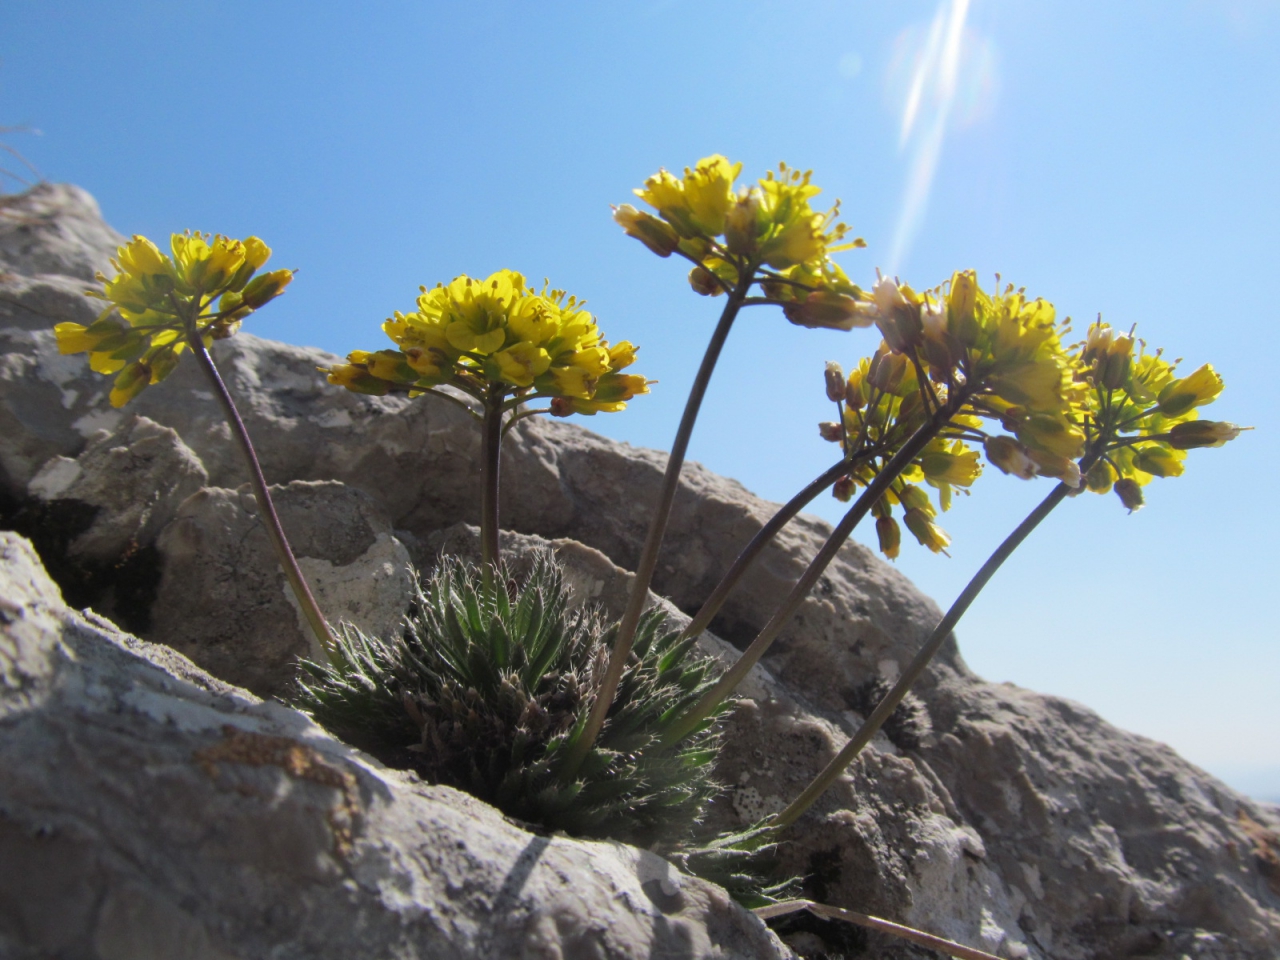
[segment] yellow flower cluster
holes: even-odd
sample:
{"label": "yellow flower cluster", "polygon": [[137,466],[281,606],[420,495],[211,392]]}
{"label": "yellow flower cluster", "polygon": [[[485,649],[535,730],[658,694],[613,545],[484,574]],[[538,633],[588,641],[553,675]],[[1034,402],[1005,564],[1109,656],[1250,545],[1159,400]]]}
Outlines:
{"label": "yellow flower cluster", "polygon": [[54,329],[61,354],[88,353],[92,370],[117,376],[109,398],[113,406],[121,407],[149,385],[160,382],[172,372],[191,337],[198,336],[205,346],[235,333],[245,316],[279,295],[293,278],[293,272],[284,268],[254,277],[270,256],[271,250],[256,236],[242,240],[189,232],[171,236],[172,257],[162,253],[152,241],[139,235],[120,248],[112,262],[118,274],[110,280],[98,273],[104,290],[88,294],[109,304],[90,326],[70,322],[57,324]]}
{"label": "yellow flower cluster", "polygon": [[883,553],[896,557],[901,536],[892,509],[900,505],[906,525],[921,543],[938,552],[949,542],[920,483],[936,488],[941,509],[949,509],[953,488],[967,489],[982,471],[976,444],[981,444],[987,460],[1006,473],[1028,479],[1038,475],[1054,477],[1079,490],[1115,491],[1132,511],[1142,504],[1141,488],[1153,477],[1180,476],[1186,449],[1222,445],[1242,432],[1235,424],[1198,420],[1197,408],[1214,400],[1223,388],[1221,379],[1208,364],[1181,379],[1159,353],[1148,354],[1131,335],[1121,336],[1104,324],[1093,325],[1085,342],[1072,351],[1061,342],[1067,325],[1058,323],[1053,305],[1008,286],[992,295],[981,290],[972,272],[959,272],[942,288],[922,294],[881,276],[869,301],[857,308],[877,324],[885,341],[846,378],[837,364],[827,364],[826,395],[841,406],[842,421],[819,424],[822,438],[842,444],[851,469],[832,491],[846,501],[858,487],[867,487],[887,462],[917,431],[933,422],[937,433],[872,508]]}
{"label": "yellow flower cluster", "polygon": [[803,326],[845,329],[870,324],[854,307],[863,294],[830,258],[830,254],[866,245],[861,239],[847,240],[848,225],[838,222],[839,202],[826,212],[814,211],[810,202],[821,190],[811,182],[811,173],[794,170],[784,164],[754,185],[734,188],[742,166],[716,154],[703,160],[679,177],[661,169],[635,193],[657,212],[656,216],[626,204],[615,208],[614,217],[626,232],[663,258],[677,252],[694,263],[689,283],[699,294],[712,295],[746,289],[758,281],[768,298],[782,304],[789,320]]}
{"label": "yellow flower cluster", "polygon": [[[859,304],[858,311],[878,326],[885,339],[877,351],[850,374],[842,401],[844,423],[822,425],[823,436],[843,440],[851,463],[850,476],[833,491],[847,500],[858,486],[867,486],[891,456],[918,430],[933,421],[938,432],[873,507],[883,552],[892,557],[898,553],[899,532],[891,508],[901,505],[906,525],[921,543],[938,552],[950,541],[934,521],[936,514],[919,482],[936,488],[941,509],[949,509],[954,488],[968,489],[980,473],[979,453],[970,443],[981,443],[988,460],[1004,471],[1027,477],[1047,474],[1079,487],[1081,479],[1075,460],[1082,452],[1086,436],[1079,426],[1084,392],[1073,376],[1075,365],[1063,346],[1054,307],[1044,300],[1031,300],[1011,286],[991,295],[980,289],[972,272],[956,273],[946,288],[921,294],[884,276],[874,285],[871,300]],[[1005,433],[992,436],[983,425],[995,422]]]}
{"label": "yellow flower cluster", "polygon": [[1097,455],[1085,478],[1085,484],[1092,492],[1105,493],[1113,489],[1130,512],[1144,505],[1142,489],[1153,477],[1181,476],[1187,450],[1202,447],[1220,447],[1246,429],[1227,422],[1199,420],[1198,408],[1214,401],[1223,389],[1223,380],[1208,363],[1182,378],[1176,377],[1176,364],[1166,361],[1159,351],[1149,354],[1133,334],[1119,335],[1109,326],[1100,322],[1093,325],[1077,353],[1077,380],[1087,388],[1088,410],[1084,423],[1089,449]]}
{"label": "yellow flower cluster", "polygon": [[533,291],[520,273],[502,269],[482,281],[461,275],[448,284],[422,290],[413,313],[395,313],[382,327],[398,349],[352,352],[347,362],[326,370],[329,381],[357,392],[380,395],[399,388],[414,396],[439,385],[452,384],[484,403],[495,389],[502,395],[515,394],[523,399],[552,398],[552,414],[612,412],[624,409],[626,400],[649,391],[645,377],[620,372],[634,362],[637,348],[625,341],[611,347],[602,339],[594,318],[577,299],[555,290]]}

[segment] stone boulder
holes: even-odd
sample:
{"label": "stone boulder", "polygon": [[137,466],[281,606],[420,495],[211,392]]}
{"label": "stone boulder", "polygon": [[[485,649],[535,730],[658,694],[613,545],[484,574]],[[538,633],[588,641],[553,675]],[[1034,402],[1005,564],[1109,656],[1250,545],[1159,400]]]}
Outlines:
{"label": "stone boulder", "polygon": [[790,955],[760,920],[738,907],[717,887],[679,873],[657,856],[628,846],[530,834],[468,796],[393,772],[329,737],[302,715],[215,679],[172,650],[121,634],[107,621],[68,610],[26,540],[0,532],[0,788],[0,955],[15,960],[62,957],[96,960],[226,960],[264,957],[348,960],[353,957],[454,958],[783,958]]}

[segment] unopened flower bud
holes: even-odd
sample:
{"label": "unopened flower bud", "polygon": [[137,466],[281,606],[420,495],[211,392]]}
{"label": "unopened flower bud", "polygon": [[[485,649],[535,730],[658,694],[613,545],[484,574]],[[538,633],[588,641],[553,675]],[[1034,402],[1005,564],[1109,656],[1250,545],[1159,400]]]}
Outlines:
{"label": "unopened flower bud", "polygon": [[1056,454],[1028,448],[1027,454],[1036,464],[1037,472],[1041,475],[1058,479],[1070,487],[1077,489],[1082,486],[1083,480],[1078,464],[1072,459]]}
{"label": "unopened flower bud", "polygon": [[861,410],[866,403],[862,393],[862,374],[860,368],[850,374],[845,387],[844,402],[851,410]]}
{"label": "unopened flower bud", "polygon": [[1136,481],[1130,478],[1122,478],[1114,483],[1114,491],[1130,514],[1144,506],[1144,498],[1141,488]]}
{"label": "unopened flower bud", "polygon": [[556,417],[566,417],[571,415],[575,412],[572,398],[561,396],[551,397],[549,405],[550,413]]}
{"label": "unopened flower bud", "polygon": [[928,340],[939,340],[945,337],[947,326],[947,307],[942,303],[927,299],[921,310],[921,321],[923,334]]}
{"label": "unopened flower bud", "polygon": [[848,295],[830,291],[812,291],[804,299],[784,305],[784,314],[791,323],[809,328],[848,330],[870,326],[873,320],[859,301]]}
{"label": "unopened flower bud", "polygon": [[901,383],[906,371],[908,363],[907,357],[899,353],[882,353],[878,351],[873,357],[869,368],[867,380],[870,384],[884,392],[892,394],[897,390]]}
{"label": "unopened flower bud", "polygon": [[923,489],[913,484],[905,484],[903,489],[898,494],[898,499],[906,509],[910,510],[914,509],[926,513],[931,517],[935,515],[927,494]]}
{"label": "unopened flower bud", "polygon": [[834,361],[827,361],[825,365],[824,376],[827,396],[830,401],[838,403],[843,401],[846,389],[846,380],[842,369],[839,363]]}
{"label": "unopened flower bud", "polygon": [[259,308],[282,293],[284,289],[291,281],[293,277],[293,271],[286,269],[272,271],[256,277],[245,286],[241,295],[243,304],[251,309]]}
{"label": "unopened flower bud", "polygon": [[727,212],[725,220],[725,238],[727,250],[732,253],[742,255],[753,253],[757,243],[758,218],[761,205],[761,193],[758,187],[742,191]]}
{"label": "unopened flower bud", "polygon": [[1092,492],[1101,494],[1111,489],[1116,480],[1116,473],[1113,467],[1105,460],[1099,460],[1094,463],[1085,476],[1085,482],[1088,489]]}
{"label": "unopened flower bud", "polygon": [[690,272],[688,277],[690,285],[695,292],[704,296],[713,296],[723,292],[723,288],[713,273],[701,265],[694,267]]}
{"label": "unopened flower bud", "polygon": [[1103,360],[1109,351],[1113,336],[1113,330],[1109,325],[1099,322],[1092,325],[1089,329],[1083,354],[1083,359],[1085,363],[1092,365]]}
{"label": "unopened flower bud", "polygon": [[855,481],[849,476],[844,476],[837,480],[832,487],[833,496],[838,500],[845,503],[850,502],[856,487]]}
{"label": "unopened flower bud", "polygon": [[818,424],[820,435],[824,440],[831,442],[842,442],[844,435],[843,430],[840,424],[835,422],[822,422]]}
{"label": "unopened flower bud", "polygon": [[984,441],[984,450],[987,460],[1003,472],[1024,479],[1032,479],[1037,473],[1036,463],[1028,456],[1027,449],[1015,440],[1005,436],[995,436]]}
{"label": "unopened flower bud", "polygon": [[949,537],[940,527],[933,523],[931,515],[920,509],[913,508],[908,510],[903,519],[907,527],[921,544],[935,553],[943,551],[951,542]]}
{"label": "unopened flower bud", "polygon": [[952,320],[959,329],[967,326],[974,318],[978,288],[976,274],[972,271],[963,271],[953,274],[947,298],[947,306]]}
{"label": "unopened flower bud", "polygon": [[1176,449],[1183,450],[1206,447],[1221,447],[1227,442],[1236,438],[1245,429],[1231,423],[1225,422],[1195,420],[1177,424],[1171,428],[1169,443]]}
{"label": "unopened flower bud", "polygon": [[663,258],[669,257],[676,249],[681,238],[669,224],[655,216],[639,211],[630,204],[624,204],[613,208],[613,217],[627,235],[639,240],[654,253]]}
{"label": "unopened flower bud", "polygon": [[876,519],[876,531],[881,552],[889,559],[895,559],[899,556],[901,538],[899,524],[891,517],[886,516]]}
{"label": "unopened flower bud", "polygon": [[1129,335],[1116,338],[1111,342],[1105,355],[1101,360],[1099,375],[1099,382],[1103,388],[1114,390],[1121,388],[1128,380],[1132,359],[1133,338]]}

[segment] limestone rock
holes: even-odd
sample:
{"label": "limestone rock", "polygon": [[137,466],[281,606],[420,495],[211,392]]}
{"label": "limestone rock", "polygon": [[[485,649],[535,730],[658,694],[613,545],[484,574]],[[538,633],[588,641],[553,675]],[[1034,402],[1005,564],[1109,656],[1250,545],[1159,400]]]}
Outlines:
{"label": "limestone rock", "polygon": [[55,457],[47,461],[27,485],[28,494],[48,504],[71,503],[84,504],[96,511],[89,527],[68,545],[71,555],[98,561],[118,560],[132,545],[151,543],[173,518],[180,503],[205,485],[208,477],[201,463],[173,430],[144,417],[130,416],[115,433],[100,432],[77,458]]}
{"label": "limestone rock", "polygon": [[110,271],[109,259],[125,239],[105,223],[95,200],[87,191],[70,184],[40,183],[22,194],[0,197],[0,271],[28,276],[52,275],[92,282],[96,271]]}
{"label": "limestone rock", "polygon": [[[237,489],[205,488],[187,499],[157,541],[163,569],[148,637],[180,651],[221,678],[247,687],[263,696],[286,694],[295,674],[297,659],[324,657],[278,565],[248,484]],[[272,491],[281,522],[321,610],[331,622],[347,621],[375,635],[393,632],[408,606],[412,582],[408,551],[391,533],[390,525],[369,496],[340,483],[296,481]]]}
{"label": "limestone rock", "polygon": [[0,533],[0,826],[0,955],[18,960],[58,956],[103,960],[231,960],[263,957],[347,960],[352,957],[636,959],[662,957],[783,958],[790,955],[760,922],[711,885],[679,874],[655,855],[626,846],[531,835],[462,793],[415,782],[334,741],[299,714],[216,680],[168,648],[144,643],[66,609],[27,542],[10,533]]}

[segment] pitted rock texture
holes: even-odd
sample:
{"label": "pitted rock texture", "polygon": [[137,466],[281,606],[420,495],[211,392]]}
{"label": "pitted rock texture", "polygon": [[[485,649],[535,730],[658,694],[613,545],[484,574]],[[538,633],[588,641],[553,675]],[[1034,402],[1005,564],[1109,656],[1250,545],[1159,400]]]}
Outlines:
{"label": "pitted rock texture", "polygon": [[348,960],[354,957],[453,958],[784,958],[790,954],[764,926],[713,886],[678,873],[656,855],[618,844],[583,842],[528,833],[462,793],[413,781],[332,740],[302,715],[213,678],[167,647],[147,644],[67,609],[26,540],[0,532],[0,840],[0,957],[27,960],[57,956],[109,960],[226,960],[264,957]]}
{"label": "pitted rock texture", "polygon": [[[1075,960],[1110,956],[1268,958],[1280,954],[1280,810],[1239,796],[1158,744],[1118,731],[1079,705],[979,679],[967,669],[952,642],[928,671],[918,690],[931,733],[914,745],[878,737],[842,780],[794,829],[781,854],[814,898],[899,920],[1005,956]],[[270,482],[336,481],[367,496],[418,563],[429,563],[433,550],[465,540],[454,524],[477,521],[478,432],[456,407],[427,398],[365,398],[331,387],[314,372],[330,355],[240,335],[215,345],[215,356],[255,438]],[[717,825],[738,827],[792,799],[861,722],[861,688],[904,664],[935,624],[939,610],[900,575],[855,543],[845,547],[765,660],[735,714],[720,770],[728,789],[713,813]],[[135,414],[173,428],[215,485],[185,503],[157,540],[166,545],[186,508],[250,511],[235,490],[245,479],[212,396],[191,363],[120,412],[105,405],[107,383],[76,357],[59,357],[49,331],[25,320],[0,330],[0,464],[10,496],[21,496],[54,456],[77,460],[100,429],[116,432]],[[504,455],[504,527],[555,542],[589,595],[616,611],[639,551],[666,455],[608,441],[570,423],[533,418],[512,431]],[[684,612],[695,609],[737,552],[775,509],[739,486],[691,463],[684,472],[654,587]],[[759,629],[828,532],[825,523],[800,516],[767,551],[712,627],[721,637],[742,645]],[[286,672],[293,648],[274,643],[278,620],[258,621],[252,592],[235,588],[209,616],[236,620],[219,671],[229,672],[236,657],[264,656]],[[181,567],[167,560],[162,574],[177,587],[152,605],[156,623],[201,592],[199,549]],[[101,260],[108,227],[94,231],[48,228],[41,235],[67,263]],[[855,956],[913,956],[911,952],[871,937],[839,947]],[[28,280],[0,277],[0,299]],[[19,197],[5,204],[11,214],[39,203]],[[64,215],[80,222],[97,215],[84,205]],[[812,928],[795,934],[797,943],[830,935]],[[73,257],[75,236],[94,237]]]}
{"label": "pitted rock texture", "polygon": [[[187,498],[156,542],[163,568],[148,638],[173,647],[216,675],[265,696],[287,694],[300,656],[313,660],[324,657],[278,564],[248,484],[237,489],[205,488]],[[277,512],[317,603],[332,622],[346,621],[376,635],[394,631],[411,599],[412,579],[407,550],[392,534],[390,525],[369,495],[334,481],[297,481],[272,490]]]}

